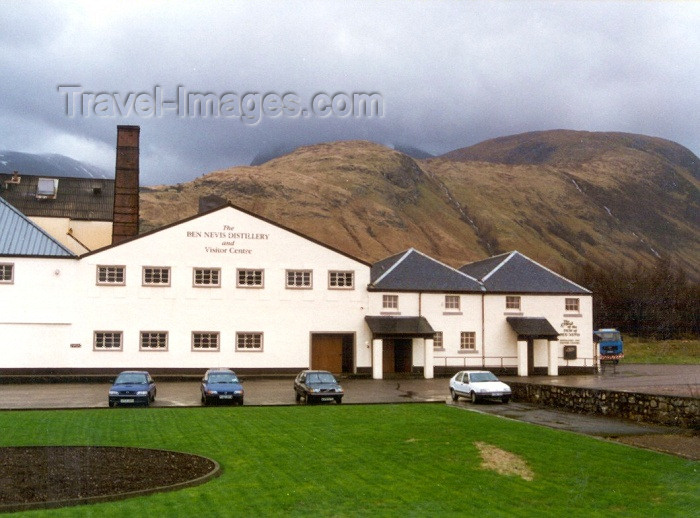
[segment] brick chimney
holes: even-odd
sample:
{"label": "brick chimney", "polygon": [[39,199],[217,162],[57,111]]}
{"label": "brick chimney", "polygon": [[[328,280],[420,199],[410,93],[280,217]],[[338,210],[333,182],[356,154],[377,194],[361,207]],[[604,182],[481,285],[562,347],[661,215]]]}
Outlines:
{"label": "brick chimney", "polygon": [[117,130],[116,164],[115,175],[112,240],[112,244],[116,244],[139,234],[139,138],[140,126],[118,125]]}

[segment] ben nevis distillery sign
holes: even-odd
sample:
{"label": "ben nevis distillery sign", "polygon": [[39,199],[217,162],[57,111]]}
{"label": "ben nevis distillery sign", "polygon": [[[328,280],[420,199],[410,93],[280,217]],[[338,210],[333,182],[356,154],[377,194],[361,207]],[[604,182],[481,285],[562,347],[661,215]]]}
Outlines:
{"label": "ben nevis distillery sign", "polygon": [[235,226],[231,225],[223,225],[220,230],[195,231],[187,231],[185,237],[206,240],[208,240],[204,248],[205,252],[216,254],[252,254],[255,241],[268,240],[270,235],[266,233],[260,233],[237,230]]}

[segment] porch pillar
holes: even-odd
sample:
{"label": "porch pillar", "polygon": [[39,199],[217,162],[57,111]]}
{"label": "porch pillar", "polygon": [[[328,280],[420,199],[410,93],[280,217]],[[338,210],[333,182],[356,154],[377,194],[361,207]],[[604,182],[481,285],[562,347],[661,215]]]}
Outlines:
{"label": "porch pillar", "polygon": [[517,376],[528,376],[528,356],[527,352],[528,348],[528,344],[527,340],[517,340]]}
{"label": "porch pillar", "polygon": [[424,379],[432,379],[434,376],[434,338],[424,338]]}
{"label": "porch pillar", "polygon": [[558,376],[558,359],[559,341],[555,340],[548,340],[548,376]]}
{"label": "porch pillar", "polygon": [[372,379],[383,379],[383,339],[372,339]]}

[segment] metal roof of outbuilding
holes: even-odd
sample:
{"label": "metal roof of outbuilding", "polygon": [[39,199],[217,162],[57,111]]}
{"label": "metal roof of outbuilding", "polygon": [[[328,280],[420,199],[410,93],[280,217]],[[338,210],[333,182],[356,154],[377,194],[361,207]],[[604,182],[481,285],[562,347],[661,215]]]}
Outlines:
{"label": "metal roof of outbuilding", "polygon": [[[59,177],[46,177],[39,175],[32,175],[22,174],[15,176],[11,174],[0,173],[0,197],[6,200],[24,214],[31,217],[60,217],[80,220],[103,221],[111,221],[113,216],[114,190],[114,179]],[[53,183],[55,189],[53,195],[45,193],[42,189],[47,185],[49,180]]]}
{"label": "metal roof of outbuilding", "polygon": [[38,256],[61,257],[74,257],[74,254],[67,249],[5,200],[0,197],[0,256]]}

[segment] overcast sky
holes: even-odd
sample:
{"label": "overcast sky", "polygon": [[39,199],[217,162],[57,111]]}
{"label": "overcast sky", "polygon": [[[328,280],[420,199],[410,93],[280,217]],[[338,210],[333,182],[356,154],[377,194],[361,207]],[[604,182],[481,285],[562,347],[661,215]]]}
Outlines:
{"label": "overcast sky", "polygon": [[[141,184],[176,183],[225,167],[249,163],[261,151],[333,140],[364,139],[391,145],[412,146],[437,155],[495,137],[524,132],[559,128],[640,133],[675,140],[700,156],[700,2],[563,1],[553,2],[388,2],[56,2],[0,2],[0,149],[37,153],[59,153],[103,167],[113,174],[117,124],[141,125]],[[201,114],[175,103],[179,88],[184,94],[210,93],[220,113]],[[343,102],[356,93],[372,93],[381,113],[347,115]],[[158,106],[157,89],[165,103]],[[262,98],[270,98],[263,112]]]}

